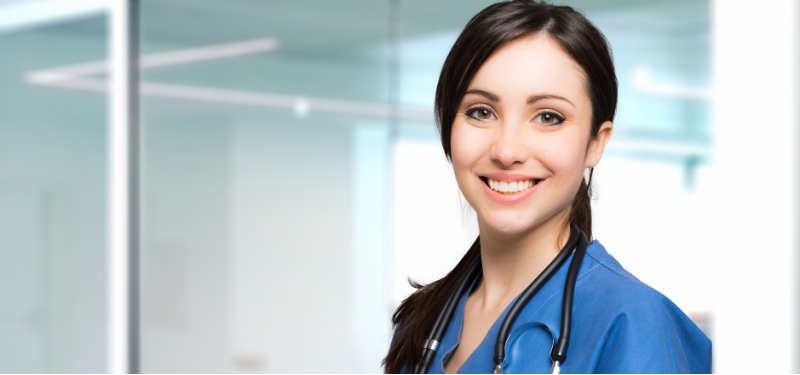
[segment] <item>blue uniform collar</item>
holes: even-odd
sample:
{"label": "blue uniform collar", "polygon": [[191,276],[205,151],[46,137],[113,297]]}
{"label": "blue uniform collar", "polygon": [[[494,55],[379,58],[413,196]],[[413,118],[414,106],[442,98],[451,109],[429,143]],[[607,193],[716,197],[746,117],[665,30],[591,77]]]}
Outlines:
{"label": "blue uniform collar", "polygon": [[[569,265],[574,255],[570,255],[566,262],[548,282],[525,307],[512,325],[511,333],[506,344],[506,354],[517,336],[529,329],[538,327],[549,331],[553,338],[553,343],[558,340],[560,332],[560,323],[563,292]],[[485,358],[492,358],[496,339],[501,325],[510,308],[518,300],[519,294],[506,308],[491,327],[482,342],[462,365],[458,372],[491,372],[492,368],[478,368],[475,366],[485,366]],[[466,293],[461,296],[457,309],[444,337],[441,348],[434,362],[436,367],[432,370],[436,373],[444,373],[444,359],[448,359],[459,343],[463,323],[465,303],[468,295],[472,293],[476,285],[476,279]],[[578,286],[582,277],[600,264],[604,264],[617,273],[624,273],[631,277],[605,249],[599,242],[595,240],[588,244],[585,257],[581,265],[578,278]],[[503,365],[505,367],[509,360],[508,354]]]}

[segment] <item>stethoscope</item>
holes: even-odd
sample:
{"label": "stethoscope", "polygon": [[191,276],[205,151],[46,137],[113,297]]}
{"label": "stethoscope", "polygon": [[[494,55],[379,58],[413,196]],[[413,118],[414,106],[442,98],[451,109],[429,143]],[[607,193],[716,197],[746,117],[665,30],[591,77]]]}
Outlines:
{"label": "stethoscope", "polygon": [[[551,349],[550,356],[553,363],[551,370],[551,374],[560,374],[560,366],[564,363],[569,343],[571,324],[573,296],[578,273],[588,242],[586,235],[574,224],[570,225],[570,236],[566,244],[556,257],[524,291],[510,309],[501,326],[496,341],[493,360],[495,365],[494,374],[502,374],[502,364],[505,359],[505,345],[509,337],[512,324],[526,305],[561,267],[572,252],[566,250],[575,248],[575,254],[569,267],[565,285],[562,304],[560,338]],[[447,323],[451,320],[459,300],[465,291],[482,272],[481,260],[479,255],[472,263],[452,291],[438,315],[424,346],[422,362],[416,366],[414,374],[428,373],[439,345],[445,333]]]}

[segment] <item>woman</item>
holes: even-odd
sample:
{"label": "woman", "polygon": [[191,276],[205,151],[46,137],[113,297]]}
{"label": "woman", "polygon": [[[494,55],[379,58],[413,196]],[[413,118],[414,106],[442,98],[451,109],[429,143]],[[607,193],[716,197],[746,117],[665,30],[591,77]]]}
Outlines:
{"label": "woman", "polygon": [[[483,10],[467,24],[445,61],[436,90],[435,111],[445,154],[452,163],[459,189],[477,213],[480,236],[455,268],[442,279],[421,287],[401,304],[392,318],[396,333],[384,363],[386,372],[409,372],[427,363],[431,372],[487,373],[496,370],[515,373],[548,372],[554,367],[550,350],[563,334],[569,339],[567,359],[559,358],[562,371],[574,373],[603,372],[622,373],[711,372],[711,342],[674,303],[627,272],[596,240],[582,246],[564,246],[578,236],[577,228],[592,240],[590,188],[592,174],[612,133],[617,97],[617,81],[607,40],[587,19],[573,9],[526,0],[498,3]],[[551,266],[556,272],[520,310],[507,329],[508,339],[497,346],[505,353],[496,360],[495,343],[508,311],[524,290],[561,254],[566,263],[577,260],[570,335],[562,332],[561,316],[568,271],[566,266]],[[440,343],[425,342],[443,305],[472,263],[479,273],[462,294],[454,297],[457,304]],[[433,361],[422,359],[425,346]],[[588,168],[588,183],[583,176]]]}

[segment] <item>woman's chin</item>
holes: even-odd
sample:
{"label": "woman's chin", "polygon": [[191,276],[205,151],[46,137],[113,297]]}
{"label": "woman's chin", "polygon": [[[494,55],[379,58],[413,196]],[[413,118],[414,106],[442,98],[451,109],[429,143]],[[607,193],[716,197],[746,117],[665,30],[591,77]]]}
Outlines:
{"label": "woman's chin", "polygon": [[528,220],[522,220],[506,217],[504,218],[489,218],[483,222],[492,230],[498,233],[511,235],[522,232],[530,228],[532,223]]}

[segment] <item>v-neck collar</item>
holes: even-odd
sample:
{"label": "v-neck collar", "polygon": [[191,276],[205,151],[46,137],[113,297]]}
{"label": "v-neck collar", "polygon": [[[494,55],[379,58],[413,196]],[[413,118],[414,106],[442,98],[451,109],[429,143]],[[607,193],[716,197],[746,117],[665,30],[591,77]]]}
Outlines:
{"label": "v-neck collar", "polygon": [[[558,340],[560,329],[560,317],[561,303],[554,307],[549,301],[556,298],[560,302],[568,269],[574,254],[571,254],[565,263],[522,310],[520,314],[512,325],[509,339],[506,344],[506,352],[519,332],[514,332],[521,326],[531,322],[548,330],[553,337],[554,342]],[[494,368],[492,360],[494,353],[494,348],[499,329],[508,312],[520,296],[521,292],[508,305],[492,325],[479,345],[459,368],[456,373],[491,373]],[[445,373],[444,365],[451,357],[454,351],[459,344],[463,325],[466,300],[476,287],[478,277],[471,284],[467,292],[462,295],[459,301],[458,306],[444,336],[440,351],[434,361],[433,373]],[[579,278],[590,270],[586,261],[589,257],[585,257],[579,273]],[[587,254],[594,251],[596,247],[603,248],[596,240],[587,246]]]}

